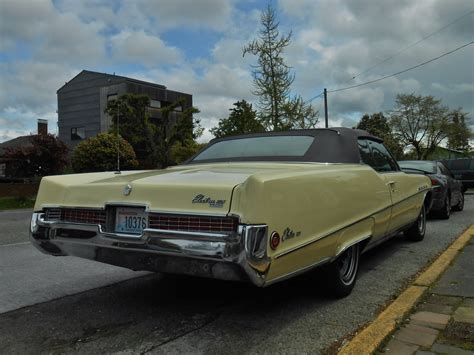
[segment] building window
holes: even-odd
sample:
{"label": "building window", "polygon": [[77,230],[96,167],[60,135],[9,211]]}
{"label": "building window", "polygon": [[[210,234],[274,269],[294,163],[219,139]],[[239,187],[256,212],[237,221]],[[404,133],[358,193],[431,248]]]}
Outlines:
{"label": "building window", "polygon": [[117,100],[118,99],[118,95],[116,92],[115,94],[111,94],[107,95],[107,100],[108,102],[113,100]]}
{"label": "building window", "polygon": [[151,99],[150,102],[150,107],[155,108],[161,108],[161,101],[157,100],[155,100]]}
{"label": "building window", "polygon": [[0,163],[0,177],[5,177],[6,171],[6,163],[2,163],[1,165]]}
{"label": "building window", "polygon": [[85,128],[83,127],[74,127],[72,128],[71,129],[71,140],[81,140],[85,139]]}
{"label": "building window", "polygon": [[174,111],[178,112],[182,112],[183,110],[182,106],[178,106],[174,108]]}

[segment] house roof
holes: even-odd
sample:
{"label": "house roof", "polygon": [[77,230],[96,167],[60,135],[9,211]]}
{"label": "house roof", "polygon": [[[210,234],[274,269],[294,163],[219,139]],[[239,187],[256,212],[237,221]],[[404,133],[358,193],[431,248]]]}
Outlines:
{"label": "house roof", "polygon": [[144,81],[118,75],[113,74],[103,73],[92,71],[87,70],[83,70],[75,76],[58,89],[57,92],[61,91],[64,87],[66,87],[69,83],[73,81],[80,76],[86,74],[92,74],[100,76],[113,78],[118,79],[122,79],[122,81],[127,82],[135,83],[137,84],[149,86],[161,89],[166,89],[166,86],[159,84]]}
{"label": "house roof", "polygon": [[15,148],[20,147],[31,146],[34,135],[28,135],[24,136],[20,136],[12,139],[11,140],[0,143],[0,156],[3,156],[7,148]]}

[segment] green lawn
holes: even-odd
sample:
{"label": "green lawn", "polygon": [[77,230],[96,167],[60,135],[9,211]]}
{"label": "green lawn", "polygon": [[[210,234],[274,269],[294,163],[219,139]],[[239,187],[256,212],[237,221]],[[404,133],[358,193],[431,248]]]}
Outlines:
{"label": "green lawn", "polygon": [[7,197],[2,197],[4,198],[0,198],[0,210],[18,209],[27,208],[33,208],[35,200],[32,198]]}

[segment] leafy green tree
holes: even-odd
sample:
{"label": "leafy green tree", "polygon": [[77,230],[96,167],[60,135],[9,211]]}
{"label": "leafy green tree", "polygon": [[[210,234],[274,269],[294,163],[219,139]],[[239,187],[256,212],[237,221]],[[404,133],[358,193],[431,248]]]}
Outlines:
{"label": "leafy green tree", "polygon": [[398,141],[405,146],[412,146],[416,153],[417,159],[426,159],[440,144],[444,140],[449,136],[451,126],[449,109],[441,105],[441,101],[431,96],[424,96],[412,94],[397,94],[395,107],[391,113],[390,124]]}
{"label": "leafy green tree", "polygon": [[[198,119],[192,115],[200,111],[193,107],[183,110],[184,99],[180,99],[175,102],[161,107],[161,117],[156,119],[150,117],[146,110],[151,101],[147,95],[126,94],[109,102],[105,111],[113,118],[112,132],[116,133],[118,127],[121,135],[131,144],[136,153],[140,167],[147,168],[166,167],[175,163],[172,158],[171,149],[176,142],[180,142],[182,146],[193,146],[195,139],[201,135],[203,130]],[[119,122],[117,127],[117,118]]]}
{"label": "leafy green tree", "polygon": [[462,112],[461,109],[452,111],[452,124],[451,129],[449,133],[447,146],[451,149],[460,151],[465,152],[470,152],[470,147],[469,140],[472,136],[472,132],[466,122],[469,118],[466,113]]}
{"label": "leafy green tree", "polygon": [[119,151],[120,165],[120,170],[130,170],[138,167],[138,162],[132,146],[123,138],[112,133],[101,133],[94,137],[88,138],[77,145],[73,152],[72,159],[72,166],[75,173],[106,171],[112,171],[117,169],[117,151]]}
{"label": "leafy green tree", "polygon": [[396,159],[402,159],[404,156],[404,147],[398,141],[394,136],[389,125],[388,120],[381,111],[370,115],[366,114],[362,117],[360,121],[355,128],[365,130],[373,135],[378,137],[384,140],[384,144],[388,147]]}
{"label": "leafy green tree", "polygon": [[203,148],[208,144],[204,143],[199,143],[192,141],[185,145],[184,146],[181,142],[177,142],[172,146],[171,151],[172,160],[176,163],[179,164],[185,161],[193,156],[199,152]]}
{"label": "leafy green tree", "polygon": [[172,149],[177,143],[184,148],[191,149],[195,146],[197,138],[202,135],[203,129],[200,125],[200,121],[192,116],[200,111],[196,108],[192,107],[181,112],[176,112],[177,108],[182,107],[184,100],[179,100],[161,109],[162,116],[159,123],[157,124],[156,145],[154,152],[157,161],[160,167],[164,168],[170,165],[176,164],[173,158]]}
{"label": "leafy green tree", "polygon": [[7,175],[25,178],[39,177],[49,175],[61,174],[68,163],[68,147],[54,135],[50,134],[41,134],[37,135],[31,135],[30,141],[31,145],[14,148],[7,148],[3,158],[9,161]]}
{"label": "leafy green tree", "polygon": [[230,113],[229,117],[221,119],[218,123],[218,126],[210,129],[210,132],[217,138],[241,134],[256,132],[262,132],[265,130],[263,126],[257,118],[257,114],[255,110],[253,110],[252,105],[245,100],[234,102],[234,108],[229,109]]}
{"label": "leafy green tree", "polygon": [[153,167],[155,162],[153,162],[151,153],[156,149],[154,140],[157,130],[156,126],[150,122],[150,118],[147,112],[147,108],[150,104],[150,100],[148,96],[144,95],[130,94],[124,94],[116,100],[112,100],[108,102],[105,112],[111,116],[113,123],[110,132],[117,134],[117,128],[120,134],[126,141],[130,143],[134,150],[141,167],[148,168]]}

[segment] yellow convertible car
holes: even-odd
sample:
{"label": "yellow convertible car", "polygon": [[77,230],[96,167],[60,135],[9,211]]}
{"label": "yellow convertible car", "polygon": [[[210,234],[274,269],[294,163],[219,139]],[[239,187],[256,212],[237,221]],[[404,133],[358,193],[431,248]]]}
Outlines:
{"label": "yellow convertible car", "polygon": [[42,179],[31,221],[31,241],[42,252],[57,256],[70,255],[133,269],[233,280],[249,281],[258,286],[267,286],[320,266],[326,269],[323,273],[328,282],[320,285],[339,298],[350,293],[355,283],[361,253],[402,231],[409,240],[420,241],[425,237],[426,212],[431,200],[431,183],[429,177],[403,173],[381,140],[364,131],[345,128],[332,128],[251,134],[213,140],[198,154],[182,165],[161,170],[147,171],[106,172],[46,177]]}

